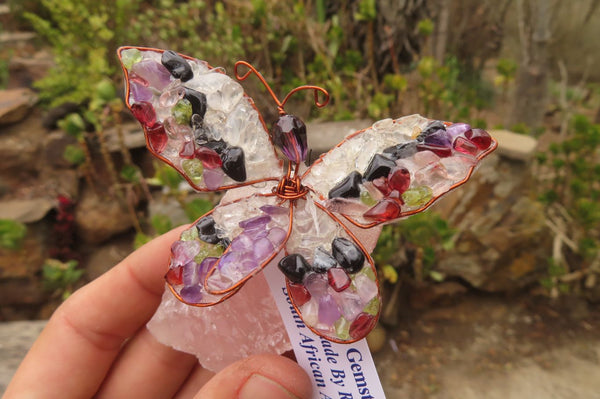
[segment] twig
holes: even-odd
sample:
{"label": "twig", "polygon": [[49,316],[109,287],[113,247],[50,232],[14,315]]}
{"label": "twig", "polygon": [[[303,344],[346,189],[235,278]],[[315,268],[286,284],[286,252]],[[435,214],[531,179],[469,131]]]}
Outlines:
{"label": "twig", "polygon": [[574,251],[577,252],[578,250],[578,246],[573,240],[566,236],[565,232],[559,228],[556,224],[551,221],[549,215],[549,219],[546,219],[545,224],[555,233],[557,237]]}
{"label": "twig", "polygon": [[570,109],[567,97],[568,79],[568,74],[566,66],[563,60],[561,58],[558,62],[558,68],[561,76],[559,101],[561,109],[563,115],[561,119],[560,134],[561,139],[564,139],[566,136],[572,113]]}
{"label": "twig", "polygon": [[560,282],[564,282],[566,283],[575,281],[580,280],[585,276],[589,274],[590,274],[591,270],[589,269],[585,269],[583,270],[579,270],[557,277],[557,278]]}

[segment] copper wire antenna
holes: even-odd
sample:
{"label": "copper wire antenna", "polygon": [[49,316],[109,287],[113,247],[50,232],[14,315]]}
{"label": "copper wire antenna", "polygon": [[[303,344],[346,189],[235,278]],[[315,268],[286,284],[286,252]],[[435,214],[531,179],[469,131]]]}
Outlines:
{"label": "copper wire antenna", "polygon": [[[329,103],[330,97],[329,93],[324,89],[318,86],[308,85],[299,86],[290,91],[285,97],[283,101],[280,101],[273,91],[270,86],[260,72],[254,68],[251,64],[245,61],[237,61],[234,67],[234,74],[239,81],[244,81],[249,77],[251,73],[254,73],[270,94],[277,106],[278,111],[280,115],[286,114],[284,107],[290,97],[297,92],[304,90],[314,90],[314,100],[315,104],[319,109],[325,106]],[[249,70],[244,74],[240,75],[238,70],[240,65],[246,66]],[[319,101],[319,92],[325,96],[324,101]]]}

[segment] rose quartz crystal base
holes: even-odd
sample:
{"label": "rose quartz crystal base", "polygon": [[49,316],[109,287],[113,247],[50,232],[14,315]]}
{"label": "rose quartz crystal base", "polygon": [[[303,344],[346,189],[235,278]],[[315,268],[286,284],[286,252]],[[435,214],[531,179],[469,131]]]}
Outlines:
{"label": "rose quartz crystal base", "polygon": [[[238,360],[255,354],[266,353],[280,354],[292,349],[282,321],[264,276],[260,274],[248,281],[240,291],[222,303],[208,307],[195,307],[184,304],[175,298],[167,287],[160,305],[147,327],[158,341],[175,349],[196,355],[203,367],[215,372]],[[273,263],[266,267],[276,267]]]}

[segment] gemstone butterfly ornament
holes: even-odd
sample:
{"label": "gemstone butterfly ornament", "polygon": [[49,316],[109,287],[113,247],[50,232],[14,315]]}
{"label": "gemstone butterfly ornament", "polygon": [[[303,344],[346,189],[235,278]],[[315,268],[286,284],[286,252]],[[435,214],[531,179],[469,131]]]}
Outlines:
{"label": "gemstone butterfly ornament", "polygon": [[304,89],[313,90],[316,106],[324,106],[329,99],[325,90],[312,86],[298,87],[280,102],[260,75],[249,63],[237,62],[235,77],[241,82],[253,73],[261,80],[277,104],[280,115],[270,131],[251,100],[238,82],[205,62],[170,51],[149,48],[121,47],[119,53],[127,81],[126,100],[128,106],[144,128],[147,146],[153,154],[179,171],[194,189],[200,191],[223,190],[250,185],[255,192],[249,196],[220,204],[193,224],[172,246],[172,255],[166,280],[171,291],[180,301],[193,306],[215,305],[233,295],[251,278],[279,255],[278,267],[285,275],[288,292],[293,305],[306,325],[317,334],[337,343],[350,343],[364,338],[376,324],[382,303],[373,259],[348,226],[367,229],[423,211],[446,192],[466,182],[480,160],[496,148],[497,143],[484,131],[465,124],[436,121],[416,115],[376,122],[372,127],[353,133],[307,168],[303,166],[307,153],[306,127],[300,119],[285,112],[284,105],[291,94]]}

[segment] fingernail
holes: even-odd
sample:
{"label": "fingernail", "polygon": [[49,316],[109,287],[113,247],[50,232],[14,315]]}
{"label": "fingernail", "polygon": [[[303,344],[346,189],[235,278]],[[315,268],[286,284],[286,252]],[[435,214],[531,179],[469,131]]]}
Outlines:
{"label": "fingernail", "polygon": [[238,399],[255,399],[259,398],[264,399],[299,399],[278,383],[261,375],[253,374],[245,383],[239,393]]}

